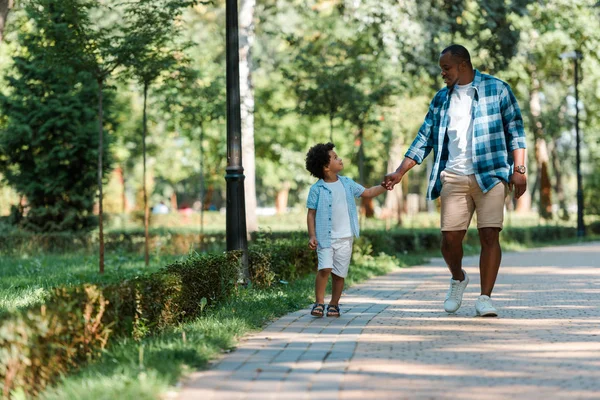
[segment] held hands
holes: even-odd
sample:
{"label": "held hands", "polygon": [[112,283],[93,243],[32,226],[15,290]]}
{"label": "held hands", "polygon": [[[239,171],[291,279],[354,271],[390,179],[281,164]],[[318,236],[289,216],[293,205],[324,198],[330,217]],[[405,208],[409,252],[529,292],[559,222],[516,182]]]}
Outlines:
{"label": "held hands", "polygon": [[402,179],[402,175],[397,172],[393,172],[395,173],[390,173],[386,175],[385,175],[384,179],[381,184],[384,188],[388,190],[392,190],[396,184],[398,184],[401,180]]}
{"label": "held hands", "polygon": [[526,190],[527,186],[527,178],[525,174],[514,172],[510,180],[509,189],[512,191],[514,187],[514,195],[515,199],[519,199],[523,194]]}
{"label": "held hands", "polygon": [[312,250],[316,250],[317,248],[318,243],[316,237],[312,236],[309,240],[308,247]]}

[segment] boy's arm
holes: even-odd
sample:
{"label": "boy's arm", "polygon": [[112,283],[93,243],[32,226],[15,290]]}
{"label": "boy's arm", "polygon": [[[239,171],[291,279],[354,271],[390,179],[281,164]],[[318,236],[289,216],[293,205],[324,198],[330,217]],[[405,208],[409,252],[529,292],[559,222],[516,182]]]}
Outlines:
{"label": "boy's arm", "polygon": [[381,185],[378,185],[365,189],[361,195],[361,197],[370,198],[375,197],[385,192],[386,188]]}
{"label": "boy's arm", "polygon": [[307,223],[309,238],[309,244],[308,244],[310,249],[315,250],[317,247],[318,243],[316,237],[315,219],[316,215],[316,210],[314,209],[308,209],[307,216]]}

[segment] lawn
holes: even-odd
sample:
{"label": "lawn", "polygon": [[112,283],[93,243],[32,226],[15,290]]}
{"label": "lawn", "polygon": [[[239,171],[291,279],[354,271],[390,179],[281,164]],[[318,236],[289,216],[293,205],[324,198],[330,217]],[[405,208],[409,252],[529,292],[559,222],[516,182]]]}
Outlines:
{"label": "lawn", "polygon": [[14,256],[1,255],[0,280],[0,314],[7,311],[41,302],[49,289],[61,285],[74,285],[84,283],[102,283],[117,282],[141,274],[152,272],[180,258],[180,256],[164,255],[156,255],[150,259],[150,265],[146,267],[143,260],[143,256],[138,255],[113,253],[105,256],[105,275],[98,274],[98,255],[80,254],[45,254]]}

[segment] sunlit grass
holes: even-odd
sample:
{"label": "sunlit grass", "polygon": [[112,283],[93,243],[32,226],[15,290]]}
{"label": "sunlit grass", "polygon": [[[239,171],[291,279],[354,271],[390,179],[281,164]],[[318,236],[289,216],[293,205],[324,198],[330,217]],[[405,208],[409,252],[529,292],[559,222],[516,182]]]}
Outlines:
{"label": "sunlit grass", "polygon": [[145,268],[143,256],[123,254],[109,254],[105,257],[105,272],[102,276],[98,271],[98,255],[74,254],[65,254],[61,255],[49,254],[12,256],[1,255],[0,272],[0,313],[41,302],[51,288],[64,285],[75,285],[83,283],[103,283],[118,282],[142,274],[152,272],[182,257],[163,255],[158,255],[151,258],[149,266]]}

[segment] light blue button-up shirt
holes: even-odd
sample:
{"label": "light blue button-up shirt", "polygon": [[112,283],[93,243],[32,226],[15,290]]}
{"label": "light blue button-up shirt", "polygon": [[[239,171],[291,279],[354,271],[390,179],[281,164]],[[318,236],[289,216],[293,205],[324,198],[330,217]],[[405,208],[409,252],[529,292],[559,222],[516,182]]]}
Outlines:
{"label": "light blue button-up shirt", "polygon": [[[332,201],[332,193],[322,178],[309,188],[310,189],[307,200],[307,208],[316,210],[315,223],[316,236],[319,248],[324,248],[331,247],[332,215],[332,207],[336,206]],[[342,176],[337,176],[343,185],[345,190],[351,229],[354,237],[359,237],[359,228],[357,210],[354,198],[361,196],[365,189],[363,186],[357,183],[350,178]]]}

